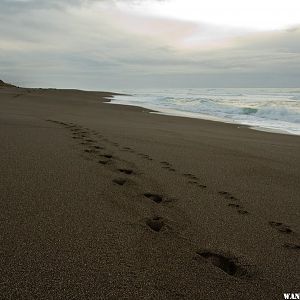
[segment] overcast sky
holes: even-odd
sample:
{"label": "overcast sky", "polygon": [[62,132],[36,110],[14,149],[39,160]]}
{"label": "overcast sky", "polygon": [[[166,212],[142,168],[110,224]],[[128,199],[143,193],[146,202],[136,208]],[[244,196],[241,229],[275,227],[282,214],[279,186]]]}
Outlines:
{"label": "overcast sky", "polygon": [[72,0],[0,0],[0,78],[23,86],[75,88],[101,90],[106,89],[172,87],[300,87],[300,0],[208,0]]}

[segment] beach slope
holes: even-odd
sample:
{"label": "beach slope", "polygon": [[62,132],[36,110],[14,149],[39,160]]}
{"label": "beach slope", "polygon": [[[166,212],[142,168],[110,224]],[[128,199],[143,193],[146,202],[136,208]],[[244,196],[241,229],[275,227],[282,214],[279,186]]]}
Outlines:
{"label": "beach slope", "polygon": [[111,93],[48,89],[29,89],[4,86],[0,89],[0,201],[1,299],[256,299],[283,299],[283,293],[299,292],[300,208],[300,137],[261,132],[230,124],[153,114],[141,108],[108,104]]}

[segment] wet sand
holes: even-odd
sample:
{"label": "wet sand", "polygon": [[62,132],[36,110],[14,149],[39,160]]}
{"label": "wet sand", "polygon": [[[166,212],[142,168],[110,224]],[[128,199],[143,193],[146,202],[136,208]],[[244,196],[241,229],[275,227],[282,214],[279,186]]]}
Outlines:
{"label": "wet sand", "polygon": [[152,114],[142,108],[107,104],[110,93],[47,89],[28,89],[5,87],[0,89],[0,205],[1,227],[0,232],[1,268],[0,299],[283,299],[283,293],[299,292],[300,214],[300,137],[256,131],[235,125],[209,121]]}

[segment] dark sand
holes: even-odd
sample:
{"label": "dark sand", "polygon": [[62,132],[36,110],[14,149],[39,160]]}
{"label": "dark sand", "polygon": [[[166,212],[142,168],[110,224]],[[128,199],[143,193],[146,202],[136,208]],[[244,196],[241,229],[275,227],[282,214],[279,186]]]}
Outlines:
{"label": "dark sand", "polygon": [[1,218],[0,299],[246,299],[283,299],[283,292],[300,292],[300,270],[299,266],[300,230],[300,137],[261,132],[233,125],[193,119],[155,115],[141,108],[104,104],[106,93],[74,91],[11,88],[3,87],[0,91],[0,214]]}

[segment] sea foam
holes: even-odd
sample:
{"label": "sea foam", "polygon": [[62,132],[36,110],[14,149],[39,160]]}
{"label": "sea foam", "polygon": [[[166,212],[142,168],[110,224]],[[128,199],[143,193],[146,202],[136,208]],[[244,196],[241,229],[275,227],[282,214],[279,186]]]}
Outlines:
{"label": "sea foam", "polygon": [[167,114],[198,118],[211,119],[231,123],[247,125],[257,128],[300,135],[300,89],[260,89],[172,89],[150,90],[121,90],[122,93],[130,94],[132,96],[116,96],[111,103],[139,106]]}

